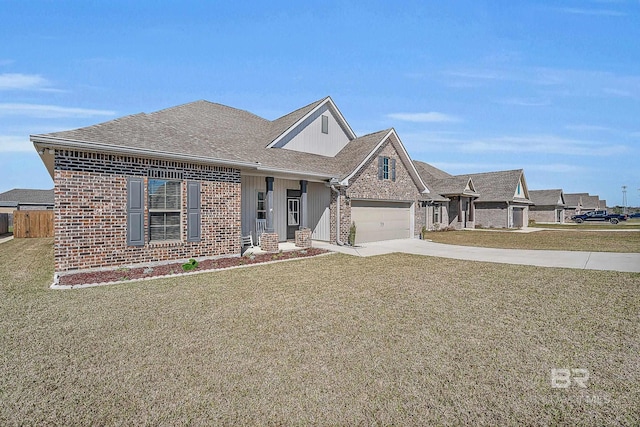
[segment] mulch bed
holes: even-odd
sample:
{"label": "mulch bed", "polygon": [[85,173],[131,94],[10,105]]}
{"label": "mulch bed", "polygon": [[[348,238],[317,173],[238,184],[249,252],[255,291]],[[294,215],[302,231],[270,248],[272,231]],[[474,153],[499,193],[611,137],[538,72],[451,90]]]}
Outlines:
{"label": "mulch bed", "polygon": [[[182,267],[182,262],[153,266],[130,268],[120,268],[111,270],[66,274],[59,277],[58,285],[67,286],[102,283],[110,283],[145,278],[170,275],[178,275],[186,273]],[[284,252],[259,254],[252,257],[247,256],[239,257],[229,257],[199,261],[197,268],[187,272],[207,271],[254,264],[315,256],[329,252],[323,249],[311,248]]]}

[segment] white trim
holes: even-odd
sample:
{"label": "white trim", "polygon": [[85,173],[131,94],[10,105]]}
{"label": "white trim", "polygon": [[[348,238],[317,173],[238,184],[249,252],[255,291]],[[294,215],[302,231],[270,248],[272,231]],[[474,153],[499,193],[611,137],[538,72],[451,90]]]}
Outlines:
{"label": "white trim", "polygon": [[[346,177],[341,181],[340,185],[348,185],[351,178],[366,164],[370,161],[374,154],[385,142],[391,135],[395,135],[404,155],[407,160],[414,175],[417,179],[424,189],[421,193],[429,195],[430,191],[424,182],[421,178],[415,167],[402,142],[393,128],[380,140],[380,141],[374,148],[356,168]],[[405,164],[404,160],[402,164]]]}
{"label": "white trim", "polygon": [[313,114],[324,105],[328,103],[333,110],[332,114],[334,111],[346,129],[348,134],[349,139],[352,140],[356,138],[356,135],[342,114],[333,101],[330,96],[323,100],[314,108],[290,126],[283,132],[274,140],[268,144],[266,148],[272,148],[292,130],[302,122]]}

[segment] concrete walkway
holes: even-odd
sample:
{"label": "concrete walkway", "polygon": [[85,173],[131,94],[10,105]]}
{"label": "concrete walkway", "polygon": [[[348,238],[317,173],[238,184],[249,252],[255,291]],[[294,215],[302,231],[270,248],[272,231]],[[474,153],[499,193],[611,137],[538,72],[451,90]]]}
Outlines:
{"label": "concrete walkway", "polygon": [[401,239],[381,242],[364,243],[354,248],[350,247],[333,245],[325,242],[313,241],[313,246],[346,254],[363,257],[386,254],[396,252],[457,259],[511,264],[595,270],[606,270],[626,272],[640,272],[640,253],[583,252],[573,251],[503,249],[463,246],[443,244],[417,239]]}

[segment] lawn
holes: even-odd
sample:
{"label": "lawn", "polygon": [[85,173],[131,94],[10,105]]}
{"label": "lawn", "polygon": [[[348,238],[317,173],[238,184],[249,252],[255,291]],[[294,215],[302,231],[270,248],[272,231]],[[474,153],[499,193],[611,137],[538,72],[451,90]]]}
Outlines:
{"label": "lawn", "polygon": [[512,231],[465,231],[430,232],[425,237],[437,243],[471,246],[517,249],[535,249],[581,251],[636,253],[640,252],[640,231],[580,231],[546,230],[529,233],[520,233]]}
{"label": "lawn", "polygon": [[614,225],[608,222],[585,222],[581,224],[578,224],[571,222],[564,224],[552,224],[546,223],[542,224],[532,223],[528,226],[536,228],[549,228],[554,229],[577,230],[619,230],[640,229],[640,219],[635,218],[620,222]]}
{"label": "lawn", "polygon": [[[556,269],[471,262],[397,254],[367,258],[335,255],[199,275],[68,291],[48,290],[52,272],[52,243],[50,239],[15,239],[0,246],[0,425],[224,424],[253,425],[448,425],[637,425],[640,415],[640,318],[640,274]],[[570,382],[568,388],[551,388],[551,369],[585,368],[590,377],[583,389]]]}

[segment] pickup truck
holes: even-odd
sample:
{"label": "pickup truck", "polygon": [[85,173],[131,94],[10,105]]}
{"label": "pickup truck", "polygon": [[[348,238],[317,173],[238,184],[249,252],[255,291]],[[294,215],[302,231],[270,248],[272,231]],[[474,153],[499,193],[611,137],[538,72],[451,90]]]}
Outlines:
{"label": "pickup truck", "polygon": [[585,221],[608,221],[612,224],[616,224],[620,221],[623,221],[627,219],[627,215],[614,214],[610,214],[603,210],[596,210],[577,215],[572,216],[571,219],[575,222],[579,224]]}

